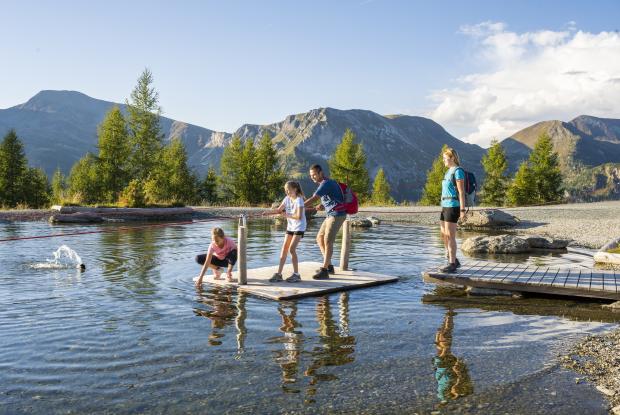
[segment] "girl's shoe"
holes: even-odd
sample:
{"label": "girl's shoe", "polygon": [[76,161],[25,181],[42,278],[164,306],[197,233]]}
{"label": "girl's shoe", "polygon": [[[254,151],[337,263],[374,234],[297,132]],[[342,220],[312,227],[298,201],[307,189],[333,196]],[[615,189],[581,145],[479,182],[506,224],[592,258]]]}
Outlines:
{"label": "girl's shoe", "polygon": [[275,272],[269,280],[269,282],[278,282],[283,281],[283,278],[281,273]]}
{"label": "girl's shoe", "polygon": [[299,282],[301,281],[301,277],[299,273],[294,272],[293,274],[286,279],[286,282],[291,283]]}

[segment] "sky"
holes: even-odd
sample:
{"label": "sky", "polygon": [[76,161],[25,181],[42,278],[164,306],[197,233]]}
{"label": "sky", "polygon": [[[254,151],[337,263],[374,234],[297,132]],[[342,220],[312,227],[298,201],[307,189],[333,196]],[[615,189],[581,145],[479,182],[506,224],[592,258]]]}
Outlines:
{"label": "sky", "polygon": [[77,90],[95,98],[124,103],[144,68],[152,70],[164,116],[220,131],[233,132],[244,123],[265,124],[281,121],[288,115],[323,107],[367,109],[383,114],[403,114],[429,117],[460,139],[487,147],[492,138],[502,139],[535,122],[551,119],[568,121],[581,114],[620,119],[620,1],[474,1],[392,1],[388,0],[238,1],[57,1],[2,0],[0,32],[0,109],[21,104],[41,90]]}

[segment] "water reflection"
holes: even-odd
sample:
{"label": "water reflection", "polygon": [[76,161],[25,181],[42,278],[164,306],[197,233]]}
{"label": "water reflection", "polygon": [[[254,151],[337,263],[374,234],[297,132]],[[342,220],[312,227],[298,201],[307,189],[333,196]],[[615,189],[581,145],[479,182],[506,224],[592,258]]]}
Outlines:
{"label": "water reflection", "polygon": [[290,303],[279,303],[278,312],[282,320],[280,330],[284,335],[277,341],[283,345],[283,350],[277,350],[274,354],[274,360],[282,368],[282,378],[281,385],[284,392],[295,393],[301,392],[300,386],[295,386],[299,380],[299,370],[304,338],[303,333],[297,329],[303,326],[296,320],[297,310],[297,305],[295,301]]}
{"label": "water reflection", "polygon": [[[239,297],[237,303],[233,305],[233,287],[227,287],[211,286],[208,290],[198,292],[198,302],[207,306],[209,309],[194,308],[194,314],[206,317],[211,320],[211,332],[208,337],[208,345],[215,346],[221,345],[225,327],[234,323],[237,327],[241,327],[240,333],[237,337],[238,344],[238,348],[241,349],[245,338],[245,297]],[[238,312],[239,308],[244,311]]]}
{"label": "water reflection", "polygon": [[465,362],[461,359],[454,356],[451,349],[452,345],[455,313],[450,307],[447,311],[442,324],[437,331],[435,338],[435,343],[437,350],[437,355],[433,358],[432,362],[435,373],[435,378],[437,382],[437,396],[441,403],[447,403],[447,402],[473,393],[473,385]]}

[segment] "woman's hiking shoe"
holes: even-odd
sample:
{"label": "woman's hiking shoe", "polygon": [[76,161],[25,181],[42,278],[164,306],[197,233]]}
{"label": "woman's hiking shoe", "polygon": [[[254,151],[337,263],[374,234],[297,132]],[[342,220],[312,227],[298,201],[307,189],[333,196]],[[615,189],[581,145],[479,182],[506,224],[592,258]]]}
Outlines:
{"label": "woman's hiking shoe", "polygon": [[456,272],[457,268],[456,264],[455,263],[451,263],[447,265],[439,269],[441,270],[438,271],[445,273],[452,273]]}
{"label": "woman's hiking shoe", "polygon": [[283,281],[283,278],[281,273],[275,272],[269,280],[269,282],[278,282]]}
{"label": "woman's hiking shoe", "polygon": [[293,283],[301,281],[301,277],[299,273],[294,272],[288,278],[287,277],[285,281],[289,283]]}
{"label": "woman's hiking shoe", "polygon": [[312,278],[316,280],[320,280],[329,279],[329,274],[328,269],[324,268],[320,268],[320,269]]}

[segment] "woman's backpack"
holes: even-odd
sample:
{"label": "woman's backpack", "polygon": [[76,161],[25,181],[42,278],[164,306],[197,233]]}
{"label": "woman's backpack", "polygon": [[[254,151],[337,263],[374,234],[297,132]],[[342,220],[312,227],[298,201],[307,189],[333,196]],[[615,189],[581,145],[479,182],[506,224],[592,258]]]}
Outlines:
{"label": "woman's backpack", "polygon": [[475,176],[472,172],[465,171],[462,167],[457,167],[454,171],[452,175],[452,183],[458,194],[458,188],[456,182],[455,176],[456,170],[461,169],[464,173],[465,179],[464,177],[465,199],[466,207],[471,207],[475,206],[476,198],[477,184]]}

